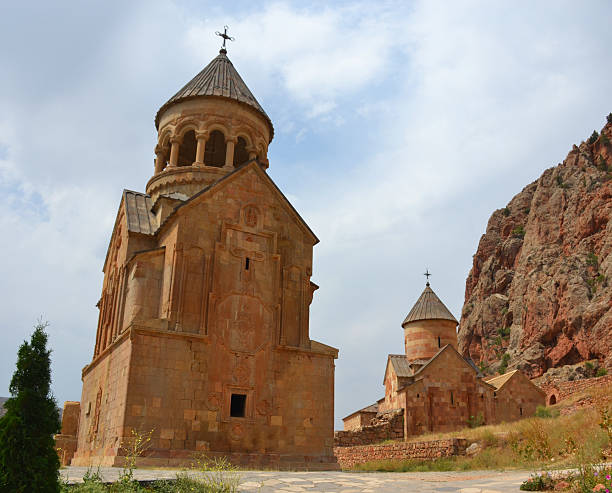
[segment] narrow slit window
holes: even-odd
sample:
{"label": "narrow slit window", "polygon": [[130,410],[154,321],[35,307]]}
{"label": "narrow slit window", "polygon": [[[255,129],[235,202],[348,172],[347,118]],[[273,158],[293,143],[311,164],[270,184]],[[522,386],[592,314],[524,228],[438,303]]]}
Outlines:
{"label": "narrow slit window", "polygon": [[523,414],[523,410],[522,407],[519,407],[520,416],[524,415]]}
{"label": "narrow slit window", "polygon": [[245,270],[249,270],[250,264],[250,258],[248,257],[246,257],[245,262]]}
{"label": "narrow slit window", "polygon": [[450,393],[451,405],[454,405],[454,396],[452,390]]}
{"label": "narrow slit window", "polygon": [[230,411],[230,417],[245,417],[246,401],[246,395],[242,394],[231,394]]}
{"label": "narrow slit window", "polygon": [[440,349],[441,345],[441,339],[439,335],[438,337],[438,346]]}

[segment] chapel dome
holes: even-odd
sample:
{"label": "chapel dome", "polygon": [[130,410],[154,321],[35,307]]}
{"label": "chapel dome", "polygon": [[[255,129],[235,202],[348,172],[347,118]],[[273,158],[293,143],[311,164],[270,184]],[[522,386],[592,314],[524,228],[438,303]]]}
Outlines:
{"label": "chapel dome", "polygon": [[427,320],[447,320],[458,324],[456,319],[444,304],[438,297],[431,288],[429,282],[428,282],[423,292],[404,320],[402,326],[412,322]]}

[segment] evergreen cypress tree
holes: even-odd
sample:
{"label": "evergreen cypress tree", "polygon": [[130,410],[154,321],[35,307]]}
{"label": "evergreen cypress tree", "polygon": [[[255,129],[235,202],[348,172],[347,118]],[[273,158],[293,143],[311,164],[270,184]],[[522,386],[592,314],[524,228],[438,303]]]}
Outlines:
{"label": "evergreen cypress tree", "polygon": [[60,464],[54,445],[53,434],[59,432],[60,427],[59,414],[54,398],[50,394],[51,375],[50,366],[50,351],[46,347],[48,337],[44,330],[47,323],[38,323],[29,343],[25,340],[18,350],[17,367],[9,387],[12,397],[5,403],[6,413],[0,420],[0,491],[20,493],[30,492],[53,493],[59,492],[58,470]]}

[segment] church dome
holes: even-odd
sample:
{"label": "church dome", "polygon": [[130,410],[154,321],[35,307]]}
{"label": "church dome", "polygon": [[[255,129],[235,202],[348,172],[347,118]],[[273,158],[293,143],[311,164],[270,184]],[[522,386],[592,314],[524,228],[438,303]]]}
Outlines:
{"label": "church dome", "polygon": [[402,326],[412,322],[427,320],[448,320],[457,324],[458,322],[452,314],[430,287],[428,282],[425,289],[403,322]]}
{"label": "church dome", "polygon": [[226,50],[222,48],[218,55],[199,73],[161,106],[155,117],[155,123],[158,133],[155,155],[154,176],[148,181],[146,189],[155,204],[160,197],[170,197],[178,193],[188,198],[242,166],[252,162],[259,164],[264,170],[268,168],[268,147],[273,137],[274,128],[269,117],[255,98],[228,58]]}
{"label": "church dome", "polygon": [[270,140],[272,140],[274,132],[273,125],[269,117],[249,89],[227,56],[227,50],[221,49],[218,55],[200,72],[164,104],[157,113],[155,119],[156,128],[159,128],[160,118],[164,111],[171,105],[188,100],[203,97],[218,97],[230,99],[246,105],[259,112],[266,120],[270,129]]}

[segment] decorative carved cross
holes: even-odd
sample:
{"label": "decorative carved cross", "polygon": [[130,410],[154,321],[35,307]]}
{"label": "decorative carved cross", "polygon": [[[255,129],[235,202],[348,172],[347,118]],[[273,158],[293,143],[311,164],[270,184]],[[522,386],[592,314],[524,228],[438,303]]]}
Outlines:
{"label": "decorative carved cross", "polygon": [[234,41],[235,39],[234,37],[230,37],[227,33],[228,27],[226,24],[224,27],[224,31],[225,32],[221,33],[218,31],[215,32],[215,34],[223,38],[223,42],[222,49],[226,51],[226,42],[227,40]]}
{"label": "decorative carved cross", "polygon": [[433,274],[429,273],[428,269],[426,269],[426,272],[422,275],[425,275],[427,279],[427,285],[429,285],[429,277]]}

